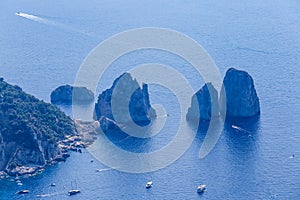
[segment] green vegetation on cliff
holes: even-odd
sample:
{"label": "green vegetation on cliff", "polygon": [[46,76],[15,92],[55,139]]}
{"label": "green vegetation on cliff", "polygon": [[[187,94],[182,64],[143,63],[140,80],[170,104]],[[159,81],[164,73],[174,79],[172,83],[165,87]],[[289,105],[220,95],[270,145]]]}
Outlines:
{"label": "green vegetation on cliff", "polygon": [[74,135],[76,132],[75,126],[73,120],[67,116],[55,106],[37,99],[33,96],[25,93],[19,86],[14,86],[7,83],[0,77],[0,171],[4,170],[7,172],[13,171],[17,167],[34,165],[43,166],[48,162],[50,162],[58,156],[62,155],[61,149],[59,149],[57,143],[63,140],[68,135]]}
{"label": "green vegetation on cliff", "polygon": [[3,141],[6,142],[13,140],[21,145],[25,145],[29,147],[33,145],[32,131],[39,132],[38,137],[44,137],[50,141],[55,142],[60,139],[63,139],[65,135],[73,133],[74,129],[74,125],[72,120],[56,107],[48,103],[39,100],[33,96],[25,93],[22,90],[19,86],[12,86],[5,82],[1,78],[0,83],[0,131]]}

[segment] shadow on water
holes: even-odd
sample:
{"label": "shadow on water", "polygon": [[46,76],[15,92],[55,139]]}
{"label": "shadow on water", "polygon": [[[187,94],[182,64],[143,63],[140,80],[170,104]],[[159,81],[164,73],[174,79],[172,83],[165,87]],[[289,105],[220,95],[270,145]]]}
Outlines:
{"label": "shadow on water", "polygon": [[189,120],[188,123],[189,126],[192,130],[197,131],[195,138],[197,141],[202,143],[208,131],[209,127],[211,127],[211,131],[213,132],[220,128],[221,125],[222,127],[222,123],[220,118],[216,118],[209,121],[207,120]]}
{"label": "shadow on water", "polygon": [[256,140],[258,139],[258,134],[257,134],[260,124],[260,116],[254,116],[256,117],[248,118],[227,118],[224,124],[224,127],[223,132],[225,135],[227,144],[229,149],[234,149],[242,151],[246,153],[248,149],[249,151],[254,150],[250,148],[254,148],[256,144]]}
{"label": "shadow on water", "polygon": [[[259,137],[258,131],[260,126],[260,117],[256,115],[256,117],[244,119],[226,119],[223,131],[225,148],[223,154],[225,160],[224,167],[228,170],[226,175],[228,179],[235,182],[227,188],[229,192],[234,192],[238,191],[241,187],[245,188],[249,191],[255,191],[259,190],[257,183],[259,179],[259,175],[257,173],[257,168],[259,168],[259,160],[260,156],[259,151],[258,137]],[[240,191],[242,193],[247,191]]]}
{"label": "shadow on water", "polygon": [[120,128],[116,126],[112,129],[106,131],[105,135],[110,142],[111,142],[119,148],[123,149],[124,150],[136,153],[144,153],[153,151],[161,149],[164,146],[170,142],[176,133],[175,131],[168,131],[168,126],[164,127],[157,134],[151,135],[155,130],[156,129],[151,126],[156,126],[155,120],[149,127],[143,130],[142,129],[140,134],[144,136],[150,136],[148,137],[143,137],[141,138],[133,136],[128,133],[124,131]]}
{"label": "shadow on water", "polygon": [[111,142],[120,148],[124,149],[124,150],[133,152],[138,153],[146,151],[150,149],[146,147],[150,145],[146,145],[151,141],[151,138],[138,138],[130,135],[124,132],[120,129],[118,128],[116,128],[112,130],[105,133],[106,136],[110,141]]}
{"label": "shadow on water", "polygon": [[[206,158],[199,163],[200,166],[206,169],[206,173],[213,177],[218,181],[213,183],[215,188],[211,188],[211,190],[220,187],[229,195],[237,192],[246,193],[249,191],[242,191],[246,188],[250,191],[258,191],[259,187],[257,184],[259,177],[257,170],[260,166],[258,161],[260,158],[258,146],[259,141],[258,141],[260,125],[260,116],[251,118],[243,119],[229,119],[227,118],[225,122],[220,118],[215,119],[212,121],[200,121],[198,124],[192,121],[189,124],[190,128],[198,131],[195,140],[197,148],[203,148],[209,151],[215,148]],[[206,142],[209,146],[205,147]],[[226,183],[230,180],[230,184]],[[210,132],[207,130],[211,129]],[[219,144],[215,146],[214,144]]]}

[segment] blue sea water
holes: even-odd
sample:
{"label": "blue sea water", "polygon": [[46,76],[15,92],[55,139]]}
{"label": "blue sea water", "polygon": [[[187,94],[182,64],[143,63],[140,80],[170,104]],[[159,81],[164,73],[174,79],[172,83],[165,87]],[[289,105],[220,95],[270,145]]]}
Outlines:
{"label": "blue sea water", "polygon": [[[48,168],[41,174],[34,177],[22,180],[23,186],[18,186],[16,182],[0,180],[0,199],[161,199],[300,199],[300,47],[300,2],[296,0],[236,1],[198,1],[194,0],[176,1],[167,0],[157,1],[120,0],[108,1],[85,1],[81,0],[43,1],[32,0],[24,1],[15,1],[1,0],[0,8],[0,76],[10,83],[19,85],[27,92],[48,102],[52,90],[60,84],[73,84],[79,67],[90,51],[102,41],[117,33],[135,28],[150,27],[159,27],[172,29],[181,32],[194,39],[205,48],[215,62],[223,77],[228,67],[235,67],[246,70],[253,76],[261,105],[261,117],[250,122],[240,121],[235,123],[241,130],[233,129],[230,124],[225,124],[220,139],[210,154],[203,159],[199,159],[198,154],[206,132],[199,129],[191,146],[176,162],[158,171],[141,174],[128,173],[110,169],[97,160],[87,151],[72,154],[66,162]],[[98,87],[98,93],[111,85],[114,78],[126,71],[139,64],[152,62],[170,65],[186,77],[195,90],[203,86],[203,81],[184,60],[168,53],[155,50],[143,50],[126,55],[115,61],[104,75]],[[153,87],[151,91],[151,100],[164,106],[169,115],[165,129],[149,141],[124,140],[120,145],[127,150],[142,152],[160,148],[169,143],[176,133],[180,116],[178,103],[170,91],[163,88]],[[201,183],[207,184],[207,191],[201,195],[196,194],[196,188]],[[82,192],[74,197],[67,197],[68,189],[76,187]],[[15,195],[19,189],[29,189],[30,193],[26,195]],[[26,18],[15,15],[17,11],[39,18]],[[145,184],[149,179],[153,180],[153,188],[146,190]],[[70,108],[62,108],[70,115]],[[52,182],[56,182],[56,187],[49,186]],[[104,169],[99,172],[95,169]]]}

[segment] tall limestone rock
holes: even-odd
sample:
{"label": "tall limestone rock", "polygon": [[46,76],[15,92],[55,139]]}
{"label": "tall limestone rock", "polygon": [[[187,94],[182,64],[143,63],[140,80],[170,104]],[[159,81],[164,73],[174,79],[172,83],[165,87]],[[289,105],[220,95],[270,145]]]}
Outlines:
{"label": "tall limestone rock", "polygon": [[[254,82],[251,76],[247,72],[239,70],[233,68],[228,69],[224,78],[223,83],[222,90],[220,96],[220,108],[221,114],[227,117],[240,118],[252,117],[260,114],[260,105],[258,97],[254,86]],[[226,112],[225,109],[225,103],[226,105]]]}
{"label": "tall limestone rock", "polygon": [[[155,110],[151,107],[149,97],[147,84],[143,84],[141,88],[137,81],[128,73],[124,73],[114,81],[112,87],[102,92],[98,97],[98,99],[95,105],[95,118],[98,120],[103,119],[103,117],[108,118],[110,122],[116,120],[112,110],[112,96],[114,93],[114,109],[114,113],[117,113],[118,115],[122,115],[122,119],[118,119],[118,124],[125,124],[133,120],[137,125],[144,126],[149,124],[156,116]],[[125,114],[129,109],[130,116],[126,116]],[[106,127],[105,126],[102,122],[102,127]]]}

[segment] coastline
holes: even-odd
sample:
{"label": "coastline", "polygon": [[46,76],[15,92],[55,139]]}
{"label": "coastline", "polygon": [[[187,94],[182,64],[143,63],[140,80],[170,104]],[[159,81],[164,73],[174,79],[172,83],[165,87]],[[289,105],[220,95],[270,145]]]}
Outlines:
{"label": "coastline", "polygon": [[74,124],[77,134],[71,135],[66,135],[63,140],[57,142],[57,148],[63,153],[50,160],[44,165],[38,166],[37,165],[27,166],[19,166],[12,170],[8,172],[0,171],[0,179],[8,179],[15,178],[17,181],[19,177],[25,178],[29,177],[34,176],[41,173],[46,170],[48,166],[54,165],[60,162],[65,162],[68,157],[70,157],[70,151],[81,153],[83,151],[80,149],[85,149],[90,145],[97,139],[97,135],[101,133],[100,129],[100,125],[98,121],[91,121],[91,122],[79,120],[73,120]]}

